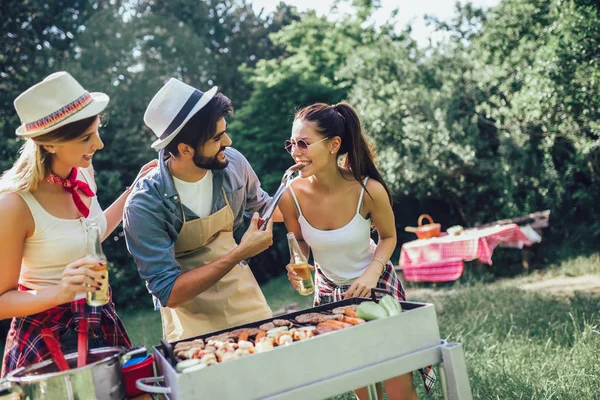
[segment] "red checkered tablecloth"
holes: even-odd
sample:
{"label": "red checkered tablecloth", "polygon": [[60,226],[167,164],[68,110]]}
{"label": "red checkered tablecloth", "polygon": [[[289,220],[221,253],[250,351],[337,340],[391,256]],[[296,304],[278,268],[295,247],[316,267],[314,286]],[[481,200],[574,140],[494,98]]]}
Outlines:
{"label": "red checkered tablecloth", "polygon": [[446,235],[435,238],[415,240],[403,244],[400,256],[400,267],[405,268],[417,267],[422,264],[437,262],[442,263],[446,260],[461,260],[466,261],[477,260],[492,266],[492,252],[500,242],[529,246],[534,242],[515,224],[510,224],[480,229],[465,230],[461,235],[455,236]]}

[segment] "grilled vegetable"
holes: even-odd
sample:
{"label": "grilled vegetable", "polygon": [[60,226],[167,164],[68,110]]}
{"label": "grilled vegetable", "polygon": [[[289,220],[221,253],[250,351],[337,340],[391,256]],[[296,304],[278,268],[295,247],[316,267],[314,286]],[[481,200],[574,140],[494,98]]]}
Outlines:
{"label": "grilled vegetable", "polygon": [[189,359],[178,362],[176,366],[176,371],[181,372],[186,369],[201,363],[200,359]]}
{"label": "grilled vegetable", "polygon": [[356,312],[356,316],[367,321],[371,320],[384,318],[388,316],[387,310],[380,305],[374,302],[370,301],[366,301],[358,305]]}
{"label": "grilled vegetable", "polygon": [[188,373],[197,371],[207,367],[207,364],[201,362],[201,363],[186,368],[181,371],[183,373]]}
{"label": "grilled vegetable", "polygon": [[381,306],[387,311],[388,315],[392,316],[395,315],[399,315],[402,311],[402,309],[399,303],[393,296],[389,295],[384,295],[379,301],[379,305]]}

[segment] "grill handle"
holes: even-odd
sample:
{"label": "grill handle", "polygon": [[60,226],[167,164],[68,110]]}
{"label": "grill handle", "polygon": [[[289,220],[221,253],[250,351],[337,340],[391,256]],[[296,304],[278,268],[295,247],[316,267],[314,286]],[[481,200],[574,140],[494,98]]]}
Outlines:
{"label": "grill handle", "polygon": [[377,294],[386,295],[392,295],[391,291],[385,289],[377,288],[371,288],[371,298],[374,302],[378,302]]}
{"label": "grill handle", "polygon": [[166,358],[173,367],[175,367],[177,363],[177,361],[174,354],[173,347],[172,345],[165,340],[164,339],[160,339],[162,349],[164,354]]}
{"label": "grill handle", "polygon": [[137,389],[141,390],[148,393],[159,394],[170,394],[171,392],[170,387],[166,387],[153,385],[155,383],[164,383],[164,376],[159,376],[157,377],[153,377],[141,378],[136,381],[136,385]]}

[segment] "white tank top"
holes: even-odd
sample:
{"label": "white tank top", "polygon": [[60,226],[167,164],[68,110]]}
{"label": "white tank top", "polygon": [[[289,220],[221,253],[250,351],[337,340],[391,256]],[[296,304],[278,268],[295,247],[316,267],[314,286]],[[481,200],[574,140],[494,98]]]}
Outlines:
{"label": "white tank top", "polygon": [[[372,260],[377,246],[370,236],[371,226],[371,220],[362,217],[360,210],[365,190],[363,186],[361,191],[356,212],[352,220],[346,226],[332,230],[320,230],[313,227],[304,217],[294,191],[290,185],[290,191],[299,212],[299,222],[304,240],[311,248],[314,259],[328,279],[332,281],[337,285],[344,285],[350,283],[361,275]],[[368,177],[362,182],[366,185]]]}
{"label": "white tank top", "polygon": [[[24,249],[19,280],[19,284],[23,285],[32,290],[37,290],[59,284],[61,280],[62,273],[66,265],[86,255],[86,227],[90,220],[94,220],[100,228],[102,236],[106,232],[107,221],[95,195],[92,199],[88,219],[82,217],[78,219],[64,219],[53,216],[45,210],[30,192],[18,192],[28,206],[34,220],[35,226],[33,235],[25,240]],[[80,168],[78,175],[82,175],[95,193],[96,187],[91,177],[86,170]],[[86,297],[85,293],[77,293],[76,300]]]}

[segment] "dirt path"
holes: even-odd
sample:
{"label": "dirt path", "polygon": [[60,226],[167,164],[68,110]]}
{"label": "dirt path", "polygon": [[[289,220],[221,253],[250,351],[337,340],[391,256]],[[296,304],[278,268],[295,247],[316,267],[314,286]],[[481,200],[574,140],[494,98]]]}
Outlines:
{"label": "dirt path", "polygon": [[[530,276],[523,279],[504,279],[491,284],[491,285],[512,286],[516,286],[524,290],[549,293],[559,296],[572,296],[576,292],[581,292],[600,296],[600,275],[582,275],[577,277],[561,276],[548,278],[540,277],[538,281],[532,282]],[[414,288],[408,287],[406,290],[408,299],[415,298],[420,298],[424,296],[442,295],[449,295],[459,289],[451,289],[441,290],[433,288]]]}
{"label": "dirt path", "polygon": [[526,290],[548,292],[557,295],[573,295],[576,291],[600,295],[600,276],[594,275],[583,275],[575,277],[561,276],[547,279],[536,282],[528,283],[519,285],[520,288]]}

